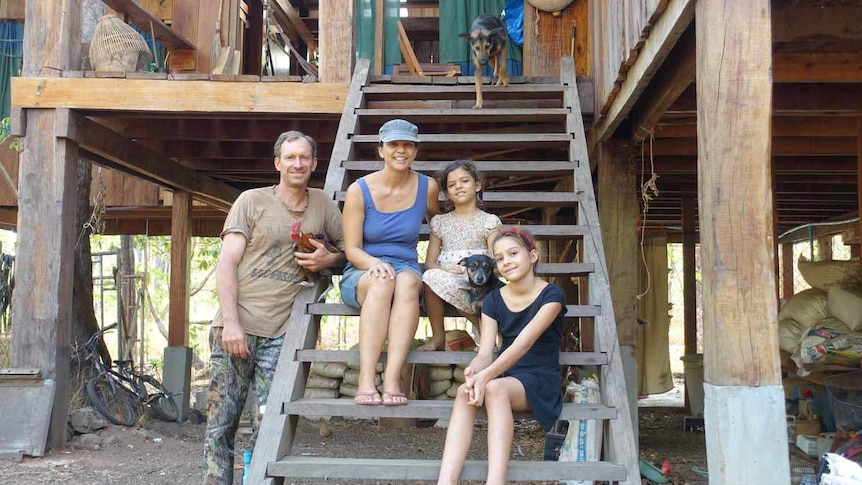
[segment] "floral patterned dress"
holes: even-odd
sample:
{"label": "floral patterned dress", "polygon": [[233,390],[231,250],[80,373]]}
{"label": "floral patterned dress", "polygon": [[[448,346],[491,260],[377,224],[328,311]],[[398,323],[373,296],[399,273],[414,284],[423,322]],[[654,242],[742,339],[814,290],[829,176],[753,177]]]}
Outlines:
{"label": "floral patterned dress", "polygon": [[[462,267],[458,263],[465,257],[476,254],[487,254],[487,239],[490,234],[500,228],[502,224],[498,216],[479,210],[472,219],[460,219],[451,212],[434,216],[430,222],[431,233],[441,239],[441,251],[437,261],[443,269],[428,269],[424,271],[423,281],[431,290],[445,301],[465,313],[472,314],[472,306],[469,301],[466,290],[469,289],[469,283]],[[447,270],[453,270],[459,273],[455,274]]]}

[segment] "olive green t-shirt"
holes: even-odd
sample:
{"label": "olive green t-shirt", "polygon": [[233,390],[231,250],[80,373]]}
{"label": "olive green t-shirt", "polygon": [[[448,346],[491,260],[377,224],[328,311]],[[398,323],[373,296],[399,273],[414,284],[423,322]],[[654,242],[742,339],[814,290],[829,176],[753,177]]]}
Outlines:
{"label": "olive green t-shirt", "polygon": [[[242,234],[248,243],[237,269],[238,287],[237,299],[239,320],[247,334],[268,338],[277,338],[285,333],[294,298],[303,287],[298,284],[306,279],[300,266],[294,263],[294,243],[290,237],[291,228],[298,217],[302,220],[302,232],[324,233],[336,247],[343,250],[344,242],[340,211],[335,204],[322,190],[308,188],[308,205],[304,213],[290,211],[281,199],[275,195],[273,186],[244,191],[234,203],[229,212],[221,235],[232,233]],[[220,308],[213,320],[213,326],[223,326],[222,313]]]}

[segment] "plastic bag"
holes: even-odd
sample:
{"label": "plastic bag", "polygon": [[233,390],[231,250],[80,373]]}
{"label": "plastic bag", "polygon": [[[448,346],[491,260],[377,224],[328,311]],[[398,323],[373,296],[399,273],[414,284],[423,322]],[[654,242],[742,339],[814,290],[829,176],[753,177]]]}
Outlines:
{"label": "plastic bag", "polygon": [[518,46],[523,46],[523,30],[524,8],[523,0],[510,0],[505,3],[503,13],[504,20],[508,34],[512,42]]}
{"label": "plastic bag", "polygon": [[[601,448],[602,434],[602,428],[597,420],[570,420],[566,438],[560,450],[559,461],[574,461],[579,462],[598,461]],[[582,379],[580,384],[573,382],[568,383],[564,401],[576,403],[600,403],[601,399],[599,385],[596,379],[592,378]],[[559,483],[566,485],[592,485],[594,481],[578,481],[566,480]]]}

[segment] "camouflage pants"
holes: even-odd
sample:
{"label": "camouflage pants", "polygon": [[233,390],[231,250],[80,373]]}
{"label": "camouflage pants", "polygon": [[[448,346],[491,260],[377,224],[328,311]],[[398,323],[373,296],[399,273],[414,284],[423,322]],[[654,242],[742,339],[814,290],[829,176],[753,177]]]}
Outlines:
{"label": "camouflage pants", "polygon": [[224,350],[221,339],[222,327],[213,327],[210,332],[209,341],[211,350],[210,369],[211,374],[208,394],[207,425],[204,449],[205,485],[229,485],[233,484],[234,466],[234,443],[240,420],[250,386],[254,391],[258,407],[253,419],[253,431],[250,447],[253,448],[260,422],[260,407],[266,404],[284,338],[267,338],[247,335],[249,354],[245,359],[228,355]]}

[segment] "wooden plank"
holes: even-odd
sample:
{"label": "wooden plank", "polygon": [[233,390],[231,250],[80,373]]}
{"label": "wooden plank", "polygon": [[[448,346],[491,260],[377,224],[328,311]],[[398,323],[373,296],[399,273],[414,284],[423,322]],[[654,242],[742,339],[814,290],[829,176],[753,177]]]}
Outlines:
{"label": "wooden plank", "polygon": [[[692,355],[697,354],[697,307],[696,274],[696,244],[697,240],[696,223],[696,217],[697,201],[695,197],[689,196],[683,198],[682,207],[683,255],[683,303],[684,337],[684,355]],[[684,398],[684,407],[687,415],[691,414],[689,395],[686,391]]]}
{"label": "wooden plank", "polygon": [[[576,71],[578,76],[592,76],[589,17],[590,13],[590,3],[586,0],[577,0],[560,12],[550,12],[540,11],[527,4],[524,10],[524,30],[523,63],[525,76],[554,76],[558,73],[560,58],[564,56],[573,56],[576,62]],[[538,32],[534,29],[538,25]],[[571,38],[574,32],[575,38]]]}
{"label": "wooden plank", "polygon": [[[804,136],[773,136],[772,141],[772,155],[777,156],[791,156],[822,155],[836,156],[845,155],[856,155],[856,137],[826,137]],[[697,139],[656,139],[651,145],[652,156],[692,156],[698,153],[698,146]]]}
{"label": "wooden plank", "polygon": [[22,22],[25,20],[25,0],[6,0],[0,4],[0,20]]}
{"label": "wooden plank", "polygon": [[795,6],[786,8],[775,8],[772,13],[772,42],[778,43],[792,41],[798,39],[807,39],[816,40],[824,37],[834,39],[857,40],[862,39],[862,8],[855,6],[831,6],[824,8],[817,6]]}
{"label": "wooden plank", "polygon": [[[640,485],[637,448],[628,400],[621,356],[619,350],[614,311],[610,295],[609,274],[601,240],[601,232],[591,174],[588,163],[580,163],[575,173],[574,191],[582,197],[582,203],[578,205],[578,222],[587,226],[592,232],[582,240],[583,260],[596,263],[596,271],[588,277],[588,303],[600,305],[603,314],[595,319],[595,351],[611,352],[609,365],[602,367],[600,379],[602,402],[619,410],[618,419],[609,421],[606,447],[611,459],[624,465],[628,472],[626,479],[620,483],[627,485]],[[589,160],[585,131],[580,113],[580,103],[574,71],[574,61],[570,58],[563,58],[561,65],[561,79],[566,88],[564,100],[573,113],[567,120],[567,131],[574,135],[569,147],[569,160]]]}
{"label": "wooden plank", "polygon": [[353,71],[353,66],[355,55],[354,30],[354,16],[355,2],[345,2],[341,0],[319,0],[319,16],[326,21],[319,24],[320,67],[319,72],[320,81],[326,83],[349,83]]}
{"label": "wooden plank", "polygon": [[404,29],[403,23],[399,20],[397,23],[398,35],[399,44],[403,59],[408,66],[411,75],[416,76],[423,76],[424,74],[408,37]]}
{"label": "wooden plank", "polygon": [[375,16],[374,23],[374,42],[373,75],[383,75],[384,55],[385,23],[385,17],[384,13],[385,5],[385,0],[375,0],[374,7]]}
{"label": "wooden plank", "polygon": [[[324,303],[319,303],[309,306],[308,311],[310,314],[324,316],[324,315],[343,316],[359,316],[359,310],[346,304]],[[603,314],[600,306],[596,305],[566,305],[566,318],[595,317]]]}
{"label": "wooden plank", "polygon": [[171,258],[170,277],[168,346],[183,347],[188,346],[188,328],[189,322],[190,300],[191,242],[192,212],[192,193],[185,191],[174,191],[172,202],[171,233]]}
{"label": "wooden plank", "polygon": [[14,77],[12,81],[12,104],[24,108],[68,108],[88,110],[149,111],[195,113],[270,113],[282,115],[296,113],[340,114],[343,108],[348,86],[343,84],[301,83],[252,83],[246,82],[194,83],[172,80],[140,80],[128,79],[123,82],[108,79],[42,78]]}
{"label": "wooden plank", "polygon": [[[470,134],[449,133],[445,134],[419,134],[420,143],[426,144],[435,143],[467,143],[474,145],[488,143],[502,145],[533,143],[549,143],[570,142],[571,135],[564,133],[508,133],[504,134],[494,133]],[[371,143],[376,145],[379,141],[379,135],[354,135],[354,143]]]}
{"label": "wooden plank", "polygon": [[[780,137],[855,137],[857,128],[856,117],[830,116],[774,116],[772,120],[772,135]],[[696,137],[696,123],[684,123],[686,124],[660,125],[656,127],[654,135],[658,138],[679,138]]]}
{"label": "wooden plank", "polygon": [[794,287],[794,274],[795,262],[793,256],[793,243],[780,243],[781,252],[782,268],[781,278],[782,296],[785,300],[788,299],[795,294]]}
{"label": "wooden plank", "polygon": [[227,211],[239,193],[237,189],[186,168],[161,154],[129,140],[110,130],[68,110],[60,110],[56,124],[52,128],[57,137],[75,141],[82,148],[112,163],[114,167],[126,172],[158,183],[169,188],[189,191],[212,206]]}
{"label": "wooden plank", "polygon": [[[286,414],[310,417],[339,416],[349,416],[357,418],[405,418],[446,419],[450,417],[454,401],[426,400],[411,400],[407,406],[356,406],[351,397],[335,399],[312,399],[306,398],[291,402],[283,402],[281,411]],[[588,420],[615,419],[617,415],[616,410],[599,403],[564,403],[559,419],[563,420],[580,419]],[[535,419],[533,413],[529,412],[515,412],[515,419]],[[481,419],[488,419],[483,407],[478,414]]]}
{"label": "wooden plank", "polygon": [[274,15],[282,28],[286,32],[295,32],[303,41],[307,46],[309,55],[313,56],[318,50],[317,43],[312,33],[308,30],[299,13],[289,0],[273,0],[270,4],[273,9]]}
{"label": "wooden plank", "polygon": [[[486,174],[505,175],[509,176],[516,175],[534,175],[538,173],[545,175],[561,175],[570,173],[574,170],[575,164],[568,162],[524,161],[474,161],[473,163],[479,171]],[[344,168],[353,172],[363,172],[368,173],[382,169],[383,161],[349,161],[344,163]],[[450,162],[438,162],[414,161],[411,165],[412,170],[430,175],[446,167]]]}
{"label": "wooden plank", "polygon": [[368,82],[370,66],[370,60],[360,58],[357,62],[354,74],[351,81],[341,116],[328,168],[324,190],[328,196],[334,200],[337,193],[341,192],[346,190],[349,182],[342,163],[352,157],[353,151],[352,138],[356,132],[357,120],[355,110],[364,107],[364,90]]}
{"label": "wooden plank", "polygon": [[862,54],[856,53],[796,53],[774,52],[773,57],[773,82],[862,82]]}
{"label": "wooden plank", "polygon": [[[468,364],[476,356],[476,352],[464,351],[446,351],[440,352],[412,351],[408,353],[407,362],[414,364]],[[295,359],[301,362],[334,362],[359,363],[359,351],[321,350],[301,350],[296,353]],[[560,365],[607,365],[608,361],[607,354],[596,352],[560,352]],[[381,353],[380,362],[386,362],[386,351]]]}
{"label": "wooden plank", "polygon": [[[609,106],[606,116],[602,116],[598,123],[595,133],[595,140],[600,141],[609,138],[623,120],[628,116],[632,106],[650,82],[660,66],[694,17],[695,0],[670,0],[666,10],[652,27],[637,59],[627,73],[626,77],[621,86],[620,92]],[[598,98],[598,104],[606,107],[606,100]]]}
{"label": "wooden plank", "polygon": [[518,122],[538,122],[559,121],[569,114],[567,109],[561,108],[484,108],[480,110],[448,109],[360,109],[356,111],[356,116],[362,116],[364,120],[370,120],[381,123],[393,118],[405,118],[417,123],[433,121],[438,123],[442,122],[451,123],[479,123],[484,124]]}
{"label": "wooden plank", "polygon": [[[369,459],[325,458],[290,456],[276,462],[269,463],[266,470],[270,475],[281,477],[304,477],[324,479],[431,480],[437,480],[440,468],[440,460],[393,460]],[[558,480],[562,478],[576,480],[619,480],[627,475],[624,467],[610,462],[559,462],[541,461],[531,462],[514,460],[509,462],[506,480],[514,481]],[[487,471],[487,462],[467,460],[461,475],[461,480],[485,480]]]}
{"label": "wooden plank", "polygon": [[638,272],[634,269],[640,267],[638,236],[638,221],[640,217],[640,209],[637,191],[635,164],[627,144],[612,139],[599,144],[596,148],[598,171],[597,195],[598,211],[607,262],[610,287],[619,341],[620,345],[636,347],[638,335],[637,308],[639,284]]}
{"label": "wooden plank", "polygon": [[[450,99],[471,99],[470,96],[475,97],[475,87],[467,85],[449,86],[408,86],[393,84],[387,85],[373,85],[366,88],[363,93],[370,99],[380,100],[384,99],[413,100]],[[522,95],[529,95],[530,99],[560,98],[562,94],[562,88],[558,85],[543,85],[529,84],[517,85],[513,84],[506,87],[489,86],[483,87],[483,96],[489,95],[494,99],[507,99]]]}
{"label": "wooden plank", "polygon": [[156,39],[169,50],[179,49],[180,50],[195,50],[195,45],[179,32],[169,27],[160,19],[148,11],[135,0],[102,0],[107,6],[119,12],[123,12],[128,20],[143,31],[148,32],[152,30]]}
{"label": "wooden plank", "polygon": [[[526,205],[530,207],[553,207],[570,206],[580,200],[578,195],[570,192],[485,192],[483,196],[483,200],[486,207],[508,207],[516,205]],[[335,198],[336,201],[341,202],[345,201],[345,192],[337,192]],[[443,201],[443,193],[439,196]]]}
{"label": "wooden plank", "polygon": [[688,28],[681,37],[668,58],[633,108],[631,116],[632,122],[632,136],[636,143],[642,141],[655,131],[655,126],[664,115],[667,110],[676,100],[695,80],[696,57],[695,52],[695,36],[693,28]]}
{"label": "wooden plank", "polygon": [[262,0],[248,0],[248,19],[247,52],[252,53],[246,59],[244,74],[253,74],[260,75],[262,72],[263,62],[263,58],[262,54],[253,54],[263,52],[264,35],[264,22],[263,15],[264,9]]}

